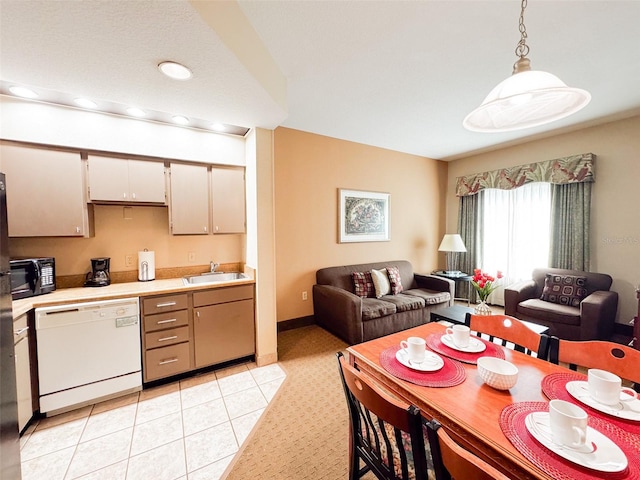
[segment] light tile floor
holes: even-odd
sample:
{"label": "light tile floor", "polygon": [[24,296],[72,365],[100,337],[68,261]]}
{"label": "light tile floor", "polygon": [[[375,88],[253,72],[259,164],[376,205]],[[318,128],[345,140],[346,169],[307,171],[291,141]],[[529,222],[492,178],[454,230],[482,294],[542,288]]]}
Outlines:
{"label": "light tile floor", "polygon": [[259,368],[253,363],[245,363],[157,387],[41,420],[30,426],[21,439],[22,480],[218,480],[286,378],[278,363]]}

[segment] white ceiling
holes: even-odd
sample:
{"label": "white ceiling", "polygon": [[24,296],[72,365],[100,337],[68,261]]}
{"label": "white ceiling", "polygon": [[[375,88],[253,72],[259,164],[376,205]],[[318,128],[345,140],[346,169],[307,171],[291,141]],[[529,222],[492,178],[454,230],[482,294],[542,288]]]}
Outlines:
{"label": "white ceiling", "polygon": [[[517,55],[519,0],[473,1],[376,1],[240,0],[233,2],[138,0],[31,1],[0,0],[0,79],[4,85],[23,84],[44,91],[59,92],[216,122],[271,129],[282,126],[428,157],[448,160],[556,132],[604,122],[640,113],[640,1],[593,1],[537,0],[529,2],[525,15],[532,68],[552,72],[570,85],[591,91],[592,101],[583,111],[549,125],[513,133],[489,134],[468,132],[461,125],[463,117],[478,105],[496,84],[508,76]],[[160,76],[155,66],[166,59],[181,62],[193,70],[194,78],[183,83]]]}

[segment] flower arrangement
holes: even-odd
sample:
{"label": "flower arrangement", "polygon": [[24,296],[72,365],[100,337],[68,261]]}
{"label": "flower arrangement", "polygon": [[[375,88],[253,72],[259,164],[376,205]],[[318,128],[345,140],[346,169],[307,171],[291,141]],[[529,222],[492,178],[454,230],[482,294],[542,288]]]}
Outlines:
{"label": "flower arrangement", "polygon": [[503,278],[503,275],[501,271],[497,271],[496,276],[494,277],[484,272],[479,268],[474,270],[474,274],[471,283],[476,291],[482,303],[485,302],[490,294],[498,287],[495,280]]}

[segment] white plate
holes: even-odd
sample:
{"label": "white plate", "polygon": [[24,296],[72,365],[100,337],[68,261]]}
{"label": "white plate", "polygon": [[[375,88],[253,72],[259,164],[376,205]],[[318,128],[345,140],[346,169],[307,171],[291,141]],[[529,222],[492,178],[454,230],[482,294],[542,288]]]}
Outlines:
{"label": "white plate", "polygon": [[571,381],[566,383],[566,389],[569,394],[581,402],[603,413],[627,420],[636,421],[640,421],[640,400],[636,400],[627,402],[620,402],[615,405],[606,405],[598,402],[589,394],[587,381]]}
{"label": "white plate", "polygon": [[431,372],[439,370],[444,366],[444,362],[442,358],[436,354],[430,351],[426,351],[425,360],[419,364],[409,362],[408,355],[401,347],[396,353],[396,359],[403,365],[414,370],[425,372]]}
{"label": "white plate", "polygon": [[451,335],[450,334],[446,334],[441,337],[442,343],[448,347],[462,352],[469,353],[478,353],[482,352],[486,349],[486,345],[480,340],[472,336],[470,337],[468,346],[464,347],[460,347],[455,344]]}
{"label": "white plate", "polygon": [[527,429],[537,441],[547,448],[565,459],[584,467],[603,472],[619,472],[624,470],[628,464],[625,454],[614,442],[604,435],[591,427],[587,427],[586,445],[579,449],[559,445],[553,442],[549,421],[549,412],[533,412],[526,416],[525,423]]}

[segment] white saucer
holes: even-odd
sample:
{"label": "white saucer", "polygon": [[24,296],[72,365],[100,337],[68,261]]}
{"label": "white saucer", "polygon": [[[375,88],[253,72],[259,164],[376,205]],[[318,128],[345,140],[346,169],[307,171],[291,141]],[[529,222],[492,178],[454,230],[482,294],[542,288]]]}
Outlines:
{"label": "white saucer", "polygon": [[615,405],[606,405],[598,402],[589,394],[587,381],[571,381],[566,383],[566,389],[569,394],[581,402],[603,413],[627,420],[636,421],[640,421],[640,400],[636,400],[627,402],[620,402]]}
{"label": "white saucer", "polygon": [[578,449],[559,445],[553,442],[549,421],[549,412],[533,412],[525,417],[525,426],[537,441],[547,448],[565,459],[584,467],[603,472],[621,472],[629,465],[625,454],[614,442],[604,435],[591,427],[587,427],[587,435],[585,447]]}
{"label": "white saucer", "polygon": [[482,352],[486,349],[486,345],[480,340],[472,336],[470,337],[468,346],[464,347],[460,347],[455,344],[451,335],[450,334],[446,334],[441,337],[442,343],[448,347],[462,352],[469,353],[478,353]]}
{"label": "white saucer", "polygon": [[442,358],[436,354],[430,351],[426,351],[426,356],[424,361],[421,364],[409,363],[408,356],[403,349],[399,349],[396,353],[396,359],[403,365],[414,370],[425,372],[431,372],[439,370],[444,366],[444,362]]}

